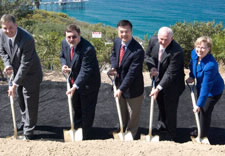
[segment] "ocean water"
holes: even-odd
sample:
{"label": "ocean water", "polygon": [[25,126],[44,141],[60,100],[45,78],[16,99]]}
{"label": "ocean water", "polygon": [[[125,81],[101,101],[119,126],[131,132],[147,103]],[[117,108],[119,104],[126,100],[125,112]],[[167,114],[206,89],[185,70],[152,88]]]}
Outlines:
{"label": "ocean water", "polygon": [[[67,14],[81,21],[92,23],[102,23],[111,26],[116,27],[119,20],[123,19],[127,19],[131,21],[133,25],[133,29],[134,35],[143,38],[147,34],[150,36],[154,34],[160,27],[165,26],[169,26],[173,25],[178,22],[191,22],[200,21],[205,22],[210,21],[214,21],[217,23],[223,22],[221,23],[225,24],[225,0],[165,0],[90,0],[81,7],[80,5],[76,4],[77,7],[73,8],[68,6],[64,7],[60,7],[57,5],[41,5],[41,9],[66,13]],[[47,1],[55,1],[53,0],[42,0],[42,2]]]}

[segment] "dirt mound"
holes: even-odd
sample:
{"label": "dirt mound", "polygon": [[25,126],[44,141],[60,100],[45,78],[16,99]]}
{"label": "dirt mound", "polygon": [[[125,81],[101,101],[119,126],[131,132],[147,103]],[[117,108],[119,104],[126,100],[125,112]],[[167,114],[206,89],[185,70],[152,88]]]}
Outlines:
{"label": "dirt mound", "polygon": [[[205,145],[193,144],[190,140],[189,133],[195,125],[194,116],[192,110],[190,93],[187,87],[180,99],[180,103],[178,109],[177,126],[178,138],[176,142],[166,141],[163,139],[158,143],[152,143],[141,140],[138,140],[130,142],[124,142],[113,140],[112,137],[111,132],[118,127],[118,118],[111,88],[110,81],[104,72],[102,74],[102,82],[98,99],[93,131],[92,140],[72,143],[63,143],[63,129],[69,129],[70,125],[68,111],[67,98],[65,94],[66,88],[64,77],[59,73],[50,72],[45,74],[45,78],[41,86],[40,101],[38,119],[38,123],[35,132],[35,141],[22,141],[13,139],[7,137],[13,135],[13,128],[9,100],[7,97],[7,84],[0,85],[0,138],[0,156],[12,156],[16,155],[27,156],[42,155],[57,156],[74,156],[78,155],[103,156],[116,156],[127,155],[131,156],[152,155],[220,155],[224,155],[225,149],[225,104],[225,94],[215,107],[212,118],[212,127],[210,131],[209,139],[212,145]],[[150,89],[150,81],[148,77],[148,73],[145,73],[145,99],[143,104],[138,137],[142,134],[148,134],[149,104],[150,100],[148,96]],[[157,118],[158,110],[157,105],[154,110],[154,119],[153,124],[155,124]],[[16,115],[18,122],[20,117],[18,105],[16,107]]]}

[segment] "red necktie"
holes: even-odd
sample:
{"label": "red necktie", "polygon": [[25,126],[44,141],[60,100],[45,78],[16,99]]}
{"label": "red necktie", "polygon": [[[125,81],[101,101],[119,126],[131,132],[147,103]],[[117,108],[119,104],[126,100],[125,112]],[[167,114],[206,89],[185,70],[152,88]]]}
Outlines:
{"label": "red necktie", "polygon": [[[75,49],[72,45],[70,55],[71,62],[73,60],[75,53]],[[73,85],[75,81],[73,77],[71,77],[71,81],[72,85]]]}
{"label": "red necktie", "polygon": [[75,53],[75,48],[73,47],[71,47],[70,57],[71,61],[73,60]]}
{"label": "red necktie", "polygon": [[125,54],[125,45],[122,45],[121,49],[120,50],[120,58],[119,65],[121,65],[123,58]]}

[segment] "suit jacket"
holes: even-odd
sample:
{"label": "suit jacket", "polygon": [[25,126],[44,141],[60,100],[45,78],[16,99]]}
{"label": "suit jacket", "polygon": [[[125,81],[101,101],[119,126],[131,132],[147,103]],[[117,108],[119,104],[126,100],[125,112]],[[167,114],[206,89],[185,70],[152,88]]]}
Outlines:
{"label": "suit jacket", "polygon": [[71,49],[70,46],[66,40],[62,40],[62,46],[61,57],[60,55],[62,65],[66,65],[72,69],[72,70],[69,77],[71,79],[72,77],[75,81],[75,84],[79,87],[78,91],[82,94],[86,94],[99,89],[100,85],[100,74],[98,62],[95,49],[88,41],[81,37],[81,41],[80,42],[77,46],[75,50],[75,55],[72,61],[70,59],[70,53]]}
{"label": "suit jacket", "polygon": [[[165,50],[162,56],[162,59],[160,65],[159,74],[158,78],[156,82],[156,86],[158,84],[163,87],[163,91],[170,95],[172,95],[176,93],[181,94],[185,88],[184,77],[185,76],[184,71],[184,54],[182,49],[178,43],[174,40],[171,41],[171,42]],[[150,40],[148,48],[146,52],[146,56],[145,60],[149,70],[154,67],[157,68],[158,66],[158,55],[160,44],[159,46],[158,38],[155,36]]]}
{"label": "suit jacket", "polygon": [[200,62],[200,64],[198,64],[198,56],[195,49],[192,52],[191,58],[190,69],[190,77],[198,79],[197,80],[197,89],[199,97],[198,98],[197,105],[201,107],[205,105],[207,98],[211,96],[215,96],[221,94],[223,94],[222,93],[224,89],[224,82],[218,70],[218,64],[212,54],[207,54]]}
{"label": "suit jacket", "polygon": [[31,34],[25,30],[19,27],[18,28],[17,35],[14,42],[14,48],[12,54],[9,46],[9,42],[8,38],[2,30],[1,28],[0,33],[0,54],[4,62],[5,67],[6,66],[12,66],[14,71],[14,83],[22,86],[26,86],[29,91],[28,87],[29,88],[31,88],[33,83],[37,84],[41,82],[43,76],[40,61],[35,49],[35,42]]}
{"label": "suit jacket", "polygon": [[142,75],[144,56],[144,51],[140,44],[135,40],[134,41],[133,37],[127,48],[124,57],[120,66],[119,65],[119,60],[121,44],[121,40],[122,39],[119,38],[115,39],[111,59],[112,68],[116,68],[118,75],[116,78],[117,89],[118,88],[123,92],[123,96],[126,98],[134,98],[139,96],[143,94],[144,89],[143,74]]}

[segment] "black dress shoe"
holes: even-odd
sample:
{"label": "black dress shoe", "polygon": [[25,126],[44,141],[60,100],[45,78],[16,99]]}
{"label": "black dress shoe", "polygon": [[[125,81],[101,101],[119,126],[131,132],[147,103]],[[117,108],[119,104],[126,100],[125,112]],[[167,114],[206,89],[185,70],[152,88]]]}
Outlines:
{"label": "black dress shoe", "polygon": [[154,127],[154,131],[157,132],[166,132],[167,130],[167,128],[162,125],[159,123],[158,123],[156,127],[155,129]]}
{"label": "black dress shoe", "polygon": [[195,131],[190,132],[190,136],[197,137],[198,133],[197,129],[193,130]]}
{"label": "black dress shoe", "polygon": [[24,139],[22,140],[34,140],[34,136],[32,135],[24,135]]}
{"label": "black dress shoe", "polygon": [[17,124],[17,131],[22,131],[24,126],[24,123],[21,122]]}

